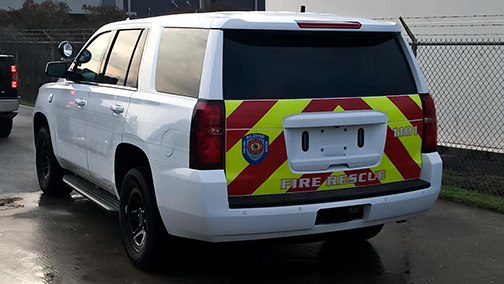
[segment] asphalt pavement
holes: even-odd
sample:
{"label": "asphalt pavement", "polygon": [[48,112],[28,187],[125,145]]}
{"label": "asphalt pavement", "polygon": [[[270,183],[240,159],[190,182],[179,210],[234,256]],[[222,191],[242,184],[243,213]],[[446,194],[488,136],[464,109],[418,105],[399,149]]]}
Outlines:
{"label": "asphalt pavement", "polygon": [[33,140],[31,132],[31,110],[22,108],[15,122],[13,134],[8,138],[0,140],[0,283],[240,283],[489,283],[504,283],[504,215],[439,200],[427,215],[402,224],[387,225],[380,235],[368,242],[357,244],[322,242],[299,244],[276,242],[248,242],[217,244],[178,240],[174,242],[160,266],[161,270],[154,273],[141,272],[130,263],[122,245],[117,216],[109,215],[75,192],[69,198],[51,198],[39,193],[34,168]]}
{"label": "asphalt pavement", "polygon": [[34,152],[34,143],[32,125],[32,117],[33,109],[21,105],[18,116],[14,118],[13,130],[10,136],[6,138],[0,138],[0,194],[4,193],[23,192],[34,192],[39,190],[35,173]]}

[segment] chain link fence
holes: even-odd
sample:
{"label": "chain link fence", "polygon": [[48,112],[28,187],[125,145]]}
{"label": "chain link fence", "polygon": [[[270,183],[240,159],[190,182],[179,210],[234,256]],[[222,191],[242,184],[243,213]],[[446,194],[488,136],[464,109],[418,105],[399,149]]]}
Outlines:
{"label": "chain link fence", "polygon": [[74,46],[74,55],[95,31],[92,29],[44,29],[26,30],[0,29],[0,54],[7,54],[14,55],[18,69],[19,75],[19,93],[22,100],[28,103],[34,103],[38,92],[38,88],[45,83],[50,81],[50,78],[45,75],[44,71],[47,62],[51,61],[60,60],[61,57],[58,52],[57,47],[58,43],[64,40],[70,41]]}
{"label": "chain link fence", "polygon": [[[422,38],[414,43],[418,60],[426,79],[430,91],[436,103],[438,118],[438,131],[439,149],[444,162],[444,184],[504,197],[504,41],[492,38],[484,39],[480,38],[471,40],[468,36],[446,34],[442,37]],[[56,45],[63,40],[70,40],[74,45],[76,53],[95,31],[91,29],[41,30],[0,30],[0,54],[11,54],[15,56],[20,74],[20,84],[19,89],[22,99],[28,102],[34,103],[40,86],[51,80],[44,73],[46,62],[60,59]]]}
{"label": "chain link fence", "polygon": [[444,171],[443,184],[493,195],[504,196],[504,45],[504,41],[498,39],[438,38],[420,39],[415,43],[417,52],[417,58],[426,79],[428,87],[436,103],[438,123],[438,142],[444,163]]}

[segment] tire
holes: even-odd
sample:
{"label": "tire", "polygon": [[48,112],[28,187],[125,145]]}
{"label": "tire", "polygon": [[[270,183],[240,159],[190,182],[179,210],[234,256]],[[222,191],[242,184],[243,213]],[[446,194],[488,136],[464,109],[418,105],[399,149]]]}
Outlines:
{"label": "tire", "polygon": [[120,224],[124,245],[129,258],[136,267],[141,270],[153,270],[158,267],[159,261],[162,254],[164,252],[165,244],[168,240],[168,236],[160,215],[154,193],[154,188],[151,173],[146,167],[138,167],[128,171],[123,181],[120,196]]}
{"label": "tire", "polygon": [[44,194],[51,196],[67,196],[72,190],[63,183],[63,177],[64,173],[54,155],[49,132],[46,127],[42,127],[37,135],[36,144],[36,167],[39,185]]}
{"label": "tire", "polygon": [[378,225],[349,230],[345,231],[336,232],[330,235],[330,240],[342,241],[349,242],[362,242],[373,238],[377,236],[381,231],[385,225],[381,224],[383,225]]}
{"label": "tire", "polygon": [[7,137],[10,135],[12,128],[13,123],[13,119],[11,118],[2,118],[4,119],[0,119],[0,137]]}

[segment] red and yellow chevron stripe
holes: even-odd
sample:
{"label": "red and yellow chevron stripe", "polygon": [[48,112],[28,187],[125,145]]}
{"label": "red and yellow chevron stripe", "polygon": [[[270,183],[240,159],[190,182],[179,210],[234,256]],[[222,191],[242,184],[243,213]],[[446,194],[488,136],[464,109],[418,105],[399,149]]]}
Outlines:
{"label": "red and yellow chevron stripe", "polygon": [[[399,96],[391,96],[352,98],[318,99],[226,101],[226,172],[229,196],[276,194],[303,191],[330,190],[374,184],[395,182],[419,177],[421,168],[422,122],[423,115],[422,106],[419,95],[403,95]],[[292,172],[289,167],[282,124],[285,116],[305,112],[349,111],[353,110],[379,110],[388,114],[388,125],[384,152],[382,160],[377,167],[360,170],[311,174],[297,174]],[[249,164],[242,155],[242,137],[252,133],[261,133],[269,136],[269,147],[267,156],[260,164],[256,165]],[[404,127],[416,127],[418,135],[395,137],[393,129]],[[304,181],[308,179],[315,182],[306,183],[301,187],[292,185],[292,181],[285,183],[282,189],[282,182],[286,179]],[[346,183],[335,183],[347,179]]]}

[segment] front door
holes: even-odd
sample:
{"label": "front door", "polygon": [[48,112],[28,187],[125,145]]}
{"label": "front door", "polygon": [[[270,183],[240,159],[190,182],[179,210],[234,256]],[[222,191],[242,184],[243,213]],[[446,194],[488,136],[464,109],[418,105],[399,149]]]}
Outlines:
{"label": "front door", "polygon": [[89,94],[89,87],[85,85],[71,82],[66,82],[62,84],[58,84],[53,87],[53,102],[56,106],[55,121],[55,152],[59,160],[62,167],[83,176],[87,175],[86,138],[85,128],[86,104]]}
{"label": "front door", "polygon": [[71,72],[75,73],[76,82],[68,81],[63,84],[55,84],[54,102],[57,110],[56,117],[56,147],[60,162],[63,167],[75,173],[85,177],[89,176],[87,156],[87,148],[88,142],[85,124],[90,114],[88,103],[90,88],[100,80],[100,72],[105,52],[110,41],[111,32],[105,32],[93,38],[81,52],[77,57],[78,58],[71,68]]}

